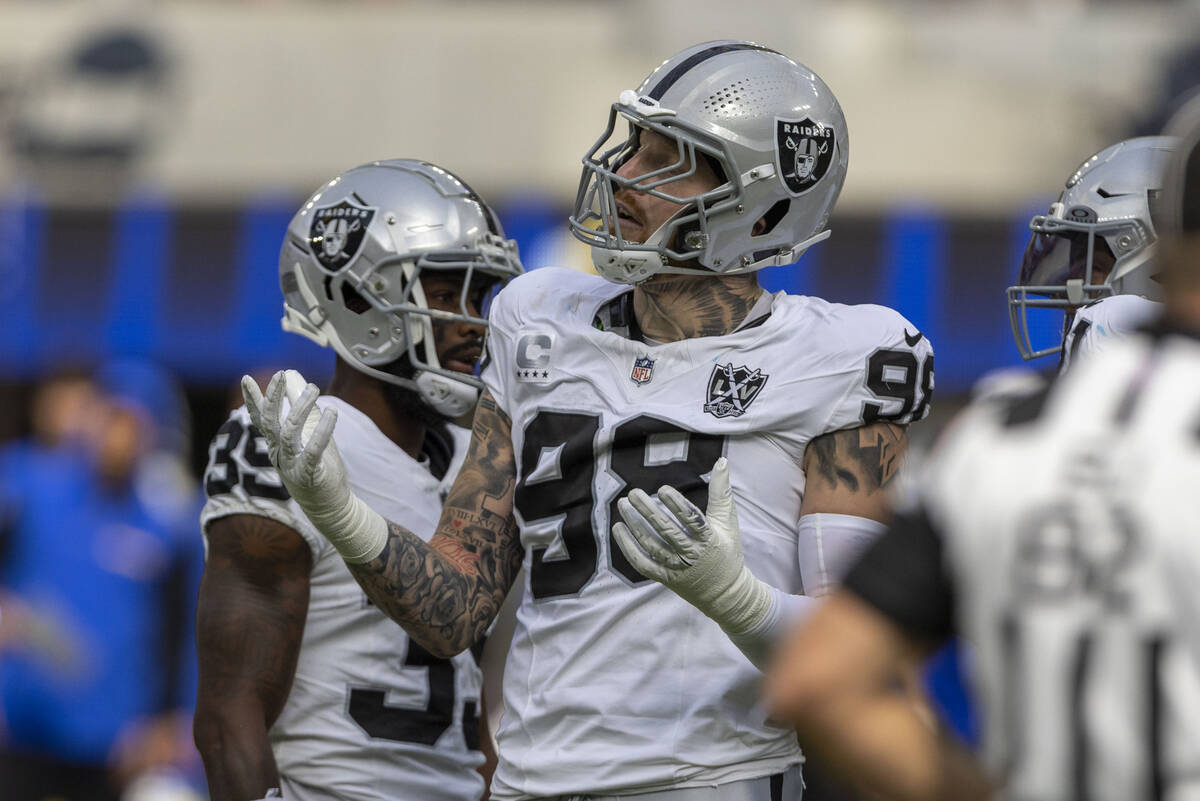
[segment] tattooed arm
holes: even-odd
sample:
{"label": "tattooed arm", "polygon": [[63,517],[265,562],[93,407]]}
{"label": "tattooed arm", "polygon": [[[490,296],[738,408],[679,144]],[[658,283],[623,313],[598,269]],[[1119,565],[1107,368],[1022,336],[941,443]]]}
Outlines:
{"label": "tattooed arm", "polygon": [[803,467],[808,478],[800,514],[828,513],[859,516],[883,523],[889,520],[886,490],[902,464],[907,446],[907,435],[905,426],[884,422],[877,422],[857,428],[840,430],[814,438],[806,448]]}
{"label": "tattooed arm", "polygon": [[805,595],[824,596],[832,592],[866,547],[880,535],[889,518],[888,487],[902,464],[907,442],[906,427],[886,422],[877,422],[857,428],[836,431],[814,438],[809,444],[803,461],[807,479],[798,532],[798,559]]}
{"label": "tattooed arm", "polygon": [[275,521],[256,515],[233,515],[216,520],[208,527],[208,557],[199,594],[197,628],[199,687],[193,728],[213,801],[244,801],[263,797],[269,788],[279,786],[279,777],[267,735],[288,696],[301,643],[308,602],[312,558],[310,548],[298,533]]}
{"label": "tattooed arm", "polygon": [[487,390],[483,390],[474,418],[473,433],[466,460],[447,498],[435,536],[427,543],[395,522],[388,522],[388,539],[382,552],[368,562],[347,565],[372,601],[432,654],[447,658],[470,647],[480,638],[499,610],[524,556],[512,510],[517,470],[511,438],[511,421]]}

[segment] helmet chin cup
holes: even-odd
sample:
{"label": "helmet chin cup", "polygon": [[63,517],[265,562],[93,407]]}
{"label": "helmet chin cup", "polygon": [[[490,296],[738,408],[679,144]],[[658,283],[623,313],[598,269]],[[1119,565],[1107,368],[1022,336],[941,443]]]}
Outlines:
{"label": "helmet chin cup", "polygon": [[701,275],[705,276],[745,274],[767,267],[793,264],[810,247],[830,237],[833,231],[825,229],[787,249],[775,252],[756,262],[748,262],[740,269],[719,272],[705,267],[689,268],[666,263],[657,252],[644,250],[624,250],[596,245],[591,246],[591,255],[596,272],[605,279],[616,283],[638,284],[660,273]]}
{"label": "helmet chin cup", "polygon": [[474,386],[427,371],[420,371],[415,378],[416,389],[424,401],[436,412],[450,419],[459,417],[473,409],[479,397],[479,390]]}
{"label": "helmet chin cup", "polygon": [[597,273],[607,280],[617,283],[634,285],[645,281],[664,270],[665,266],[661,258],[657,253],[646,251],[625,251],[592,245],[591,252],[593,263]]}
{"label": "helmet chin cup", "polygon": [[[629,284],[638,284],[663,271],[667,266],[660,253],[655,250],[610,248],[594,244],[591,248],[592,261],[597,273],[605,279],[616,283]],[[658,246],[662,239],[669,220],[653,233],[646,241],[646,245]]]}

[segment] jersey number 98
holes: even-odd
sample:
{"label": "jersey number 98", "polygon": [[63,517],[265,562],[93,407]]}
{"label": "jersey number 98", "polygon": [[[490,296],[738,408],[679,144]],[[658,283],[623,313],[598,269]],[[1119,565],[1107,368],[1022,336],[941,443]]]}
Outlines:
{"label": "jersey number 98", "polygon": [[[533,548],[530,587],[534,599],[568,596],[579,592],[600,570],[597,528],[608,538],[609,568],[633,585],[649,580],[632,567],[610,535],[611,522],[617,519],[616,501],[635,487],[652,493],[666,483],[679,489],[691,502],[704,506],[708,486],[702,478],[724,451],[725,436],[688,431],[660,418],[643,415],[621,423],[613,430],[609,470],[623,485],[608,499],[597,499],[595,485],[600,419],[597,415],[542,410],[525,427],[520,466],[522,478],[515,491],[515,504],[526,524],[559,517],[558,532],[566,558],[546,559],[547,547]],[[665,460],[652,458],[651,443],[666,441],[682,444],[682,458]],[[541,464],[551,458],[555,460],[551,470]],[[593,514],[600,518],[598,527],[593,526]],[[599,500],[606,512],[596,508]]]}

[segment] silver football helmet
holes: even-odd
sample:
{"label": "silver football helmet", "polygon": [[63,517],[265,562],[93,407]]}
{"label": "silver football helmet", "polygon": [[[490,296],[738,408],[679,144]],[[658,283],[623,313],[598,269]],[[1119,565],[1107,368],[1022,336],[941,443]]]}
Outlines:
{"label": "silver football helmet", "polygon": [[1038,349],[1030,337],[1029,309],[1037,308],[1061,308],[1067,313],[1063,334],[1068,330],[1074,309],[1109,295],[1130,294],[1158,300],[1161,295],[1155,249],[1158,236],[1154,221],[1167,163],[1177,140],[1170,137],[1141,137],[1117,143],[1088,158],[1068,179],[1064,190],[1047,214],[1034,216],[1029,225],[1032,233],[1023,258],[1017,285],[1007,288],[1010,321],[1018,349],[1026,361],[1061,351],[1064,342]]}
{"label": "silver football helmet", "polygon": [[[285,299],[282,327],[333,349],[353,367],[376,378],[415,391],[431,409],[449,418],[471,410],[482,385],[477,377],[441,366],[434,339],[433,321],[459,321],[484,326],[483,303],[499,285],[522,271],[515,242],[505,238],[499,221],[483,200],[455,175],[433,164],[411,160],[388,160],[354,167],[318,189],[291,220],[279,257],[280,280]],[[457,314],[429,307],[421,277],[450,270],[464,274]]]}
{"label": "silver football helmet", "polygon": [[[625,90],[611,109],[606,130],[583,158],[583,171],[570,226],[575,237],[592,246],[593,261],[599,274],[612,281],[635,284],[658,273],[737,274],[794,262],[804,250],[831,234],[823,230],[844,182],[848,159],[848,133],[843,113],[833,93],[813,71],[777,52],[746,41],[715,41],[692,46],[659,65],[636,90]],[[623,237],[614,195],[627,188],[683,205],[681,209],[641,243]],[[653,130],[676,144],[676,162],[630,179],[616,173],[637,150],[640,133]],[[703,194],[681,197],[672,194],[668,184],[693,173],[700,158],[712,165],[723,183]],[[764,221],[763,231],[752,232],[759,219]]]}

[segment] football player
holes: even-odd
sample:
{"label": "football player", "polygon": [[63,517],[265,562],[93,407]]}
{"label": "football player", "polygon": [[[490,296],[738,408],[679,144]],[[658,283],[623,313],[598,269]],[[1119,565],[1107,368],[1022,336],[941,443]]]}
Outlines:
{"label": "football player", "polygon": [[[506,666],[494,799],[642,796],[660,801],[797,799],[801,756],[793,732],[770,721],[754,705],[759,672],[738,647],[755,657],[803,599],[805,584],[821,587],[833,568],[819,559],[882,531],[883,495],[905,449],[905,424],[926,415],[933,383],[932,350],[920,332],[893,310],[763,292],[754,274],[763,267],[790,263],[821,238],[844,179],[848,155],[847,127],[836,99],[818,75],[780,53],[750,42],[720,41],[693,46],[670,58],[612,106],[604,133],[586,155],[571,229],[592,247],[598,277],[551,267],[525,274],[504,288],[492,307],[487,354],[471,449],[447,500],[437,534],[428,543],[359,502],[341,478],[341,460],[328,435],[337,418],[327,409],[305,434],[311,403],[299,403],[281,418],[285,381],[276,375],[264,396],[252,382],[243,381],[249,409],[263,428],[283,480],[374,601],[433,653],[447,657],[472,645],[489,624],[522,563],[529,579]],[[758,578],[734,571],[744,593],[725,596],[719,625],[636,569],[609,537],[617,499],[631,489],[673,484],[686,498],[703,498],[710,475],[741,514],[746,565]],[[750,466],[731,483],[714,463],[726,455]],[[798,557],[798,540],[820,544]]]}
{"label": "football player", "polygon": [[[370,604],[334,550],[291,497],[267,457],[265,443],[243,407],[234,411],[211,444],[202,522],[207,544],[207,562],[199,602],[200,687],[194,730],[214,801],[261,799],[270,787],[281,788],[284,799],[405,799],[475,801],[484,791],[479,723],[481,675],[473,652],[433,655]],[[282,246],[279,267],[285,302],[284,328],[335,350],[338,357],[328,394],[317,399],[315,387],[305,400],[340,413],[334,437],[343,447],[348,485],[374,509],[404,524],[418,539],[432,537],[445,492],[462,458],[468,432],[445,422],[471,411],[482,383],[473,375],[486,325],[480,309],[494,285],[521,272],[517,252],[487,205],[456,176],[430,163],[397,159],[355,167],[319,188],[293,218]]]}
{"label": "football player", "polygon": [[[1176,799],[1200,797],[1200,548],[1200,515],[1189,500],[1200,482],[1200,409],[1195,390],[1200,380],[1200,125],[1175,145],[1157,224],[1168,233],[1182,226],[1183,238],[1165,248],[1163,316],[1150,328],[1128,335],[1066,373],[1050,386],[1016,399],[988,399],[970,408],[937,447],[912,505],[849,573],[841,590],[791,639],[768,676],[768,698],[775,715],[796,722],[804,740],[825,762],[889,798],[957,801],[988,797],[994,783],[1004,785],[999,797],[1026,799]],[[976,644],[976,683],[985,708],[982,763],[932,733],[879,688],[886,676],[958,630]]]}
{"label": "football player", "polygon": [[[1024,255],[1017,285],[1007,288],[1010,321],[1018,349],[1026,361],[1059,352],[1061,371],[1078,355],[1103,349],[1116,338],[1157,316],[1162,293],[1158,278],[1157,228],[1154,219],[1165,165],[1175,143],[1169,136],[1135,138],[1107,147],[1086,160],[1068,179],[1061,195],[1046,214],[1032,217],[1029,227],[1033,232]],[[1058,343],[1038,350],[1031,341],[1029,311],[1036,308],[1061,308],[1064,312],[1063,334]]]}

